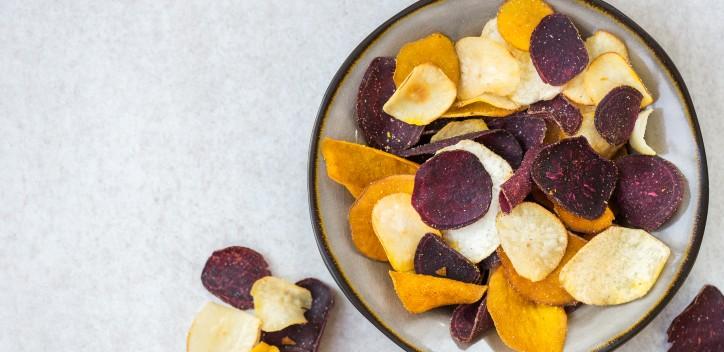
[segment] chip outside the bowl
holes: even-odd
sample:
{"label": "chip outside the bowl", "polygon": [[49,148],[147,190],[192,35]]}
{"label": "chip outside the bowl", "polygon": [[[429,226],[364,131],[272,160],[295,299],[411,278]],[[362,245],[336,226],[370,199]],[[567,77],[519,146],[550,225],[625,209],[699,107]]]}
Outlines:
{"label": "chip outside the bowl", "polygon": [[298,286],[278,277],[266,276],[256,281],[251,289],[251,294],[254,299],[254,313],[262,321],[261,330],[267,332],[278,331],[295,324],[302,324],[307,322],[304,312],[312,306],[312,297],[311,293],[308,289]]}
{"label": "chip outside the bowl", "polygon": [[455,45],[456,51],[460,60],[461,78],[458,91],[458,99],[463,100],[474,98],[485,93],[489,93],[500,96],[506,96],[513,93],[520,80],[520,69],[517,61],[504,46],[489,39],[480,37],[466,37],[459,40]]}
{"label": "chip outside the bowl", "polygon": [[438,307],[461,304],[471,304],[476,302],[482,298],[488,286],[466,283],[450,279],[404,272],[389,271],[395,291],[403,306],[409,312],[415,314],[422,313]]}
{"label": "chip outside the bowl", "polygon": [[431,63],[440,68],[451,81],[456,85],[458,84],[460,75],[459,61],[455,49],[454,44],[448,37],[441,33],[436,32],[429,35],[416,41],[410,42],[401,47],[396,57],[397,66],[394,72],[394,82],[397,87],[401,86],[403,82],[413,70],[417,66],[426,63]]}
{"label": "chip outside the bowl", "polygon": [[254,345],[259,341],[261,321],[253,315],[238,309],[211,302],[207,302],[197,314],[187,334],[186,347],[186,352],[226,352],[233,351],[246,352],[251,351]]}
{"label": "chip outside the bowl", "polygon": [[406,123],[414,125],[426,125],[443,115],[452,105],[457,94],[456,84],[446,76],[445,72],[438,67],[430,63],[424,63],[414,68],[383,107],[384,112]]}
{"label": "chip outside the bowl", "polygon": [[584,75],[584,87],[588,95],[592,98],[594,103],[597,104],[613,89],[620,86],[630,86],[639,91],[642,95],[641,108],[645,107],[653,103],[653,98],[644,85],[641,79],[628,62],[618,54],[614,52],[609,52],[601,55],[592,61]]}
{"label": "chip outside the bowl", "polygon": [[671,344],[669,352],[708,351],[724,351],[724,297],[717,287],[710,285],[705,285],[690,304],[673,320],[667,331],[667,341]]}
{"label": "chip outside the bowl", "polygon": [[231,246],[214,252],[207,260],[201,275],[202,284],[207,290],[224,302],[238,309],[245,310],[253,307],[253,300],[250,291],[254,283],[260,278],[271,275],[268,264],[262,255],[250,248],[239,246]]}

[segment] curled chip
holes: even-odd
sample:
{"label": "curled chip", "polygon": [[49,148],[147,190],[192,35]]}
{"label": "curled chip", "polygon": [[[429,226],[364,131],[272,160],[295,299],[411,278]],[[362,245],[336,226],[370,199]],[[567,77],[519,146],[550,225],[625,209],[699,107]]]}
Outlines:
{"label": "curled chip", "polygon": [[461,107],[453,107],[443,114],[443,118],[454,118],[475,116],[494,117],[505,117],[516,112],[512,110],[501,109],[483,102],[477,102]]}
{"label": "curled chip", "polygon": [[356,248],[364,255],[371,259],[382,261],[387,261],[387,257],[381,244],[377,236],[374,231],[372,221],[372,210],[376,203],[381,199],[389,195],[397,193],[404,193],[411,194],[414,186],[414,175],[393,175],[374,182],[367,187],[351,207],[349,211],[349,220],[352,240]]}
{"label": "curled chip", "polygon": [[609,144],[599,133],[595,126],[595,107],[587,107],[582,107],[581,111],[583,119],[582,122],[581,127],[575,136],[581,136],[585,138],[593,150],[604,158],[610,159],[620,150],[622,145],[617,145],[619,146]]}
{"label": "curled chip", "polygon": [[537,303],[557,306],[570,305],[575,303],[575,299],[569,294],[565,290],[559,280],[559,274],[565,264],[586,244],[586,240],[569,233],[568,236],[568,242],[565,253],[556,269],[552,272],[543,280],[536,282],[531,281],[519,275],[515,270],[510,260],[500,248],[498,250],[505,276],[511,286],[522,296]]}
{"label": "curled chip", "polygon": [[420,241],[416,250],[414,262],[415,272],[419,274],[444,277],[463,282],[470,283],[479,284],[482,279],[481,274],[477,266],[472,263],[463,256],[448,245],[438,236],[431,234],[426,234]]}
{"label": "curled chip", "polygon": [[469,119],[471,120],[456,121],[452,121],[448,123],[430,138],[431,143],[471,133],[485,131],[489,129],[483,119]]}
{"label": "curled chip", "polygon": [[455,150],[446,152],[441,152],[421,165],[415,177],[415,184],[412,196],[412,205],[426,224],[435,228],[443,230],[458,228],[471,224],[484,215],[488,209],[492,198],[492,181],[482,162],[475,154],[462,150]]}
{"label": "curled chip", "polygon": [[566,251],[568,236],[567,230],[556,216],[538,204],[530,202],[524,202],[517,206],[507,215],[502,213],[498,215],[496,225],[502,248],[509,258],[516,272],[521,276],[535,282],[542,280],[557,268]]}
{"label": "curled chip", "polygon": [[645,140],[645,134],[649,116],[650,116],[653,111],[653,108],[647,108],[639,113],[636,120],[629,142],[632,148],[638,153],[644,155],[656,155],[656,152],[649,146]]}
{"label": "curled chip", "polygon": [[595,305],[615,305],[629,302],[644,296],[651,288],[656,281],[670,254],[669,248],[663,243],[643,230],[612,226],[605,231],[592,238],[563,268],[560,273],[559,278],[566,291],[577,300],[586,304]]}
{"label": "curled chip", "polygon": [[249,248],[237,246],[232,246],[215,252],[209,257],[202,272],[201,279],[202,283],[207,290],[223,301],[239,309],[245,310],[253,307],[253,299],[250,293],[251,288],[255,281],[263,277],[271,275],[268,264],[261,254]]}
{"label": "curled chip", "polygon": [[650,105],[653,101],[652,97],[637,74],[626,60],[618,54],[614,52],[610,52],[601,55],[592,61],[584,75],[584,88],[595,104],[597,104],[614,88],[620,86],[631,86],[640,92],[643,96],[641,103],[641,108]]}
{"label": "curled chip", "polygon": [[208,302],[197,314],[188,332],[187,339],[187,352],[217,352],[240,351],[251,351],[253,346],[259,341],[261,321],[253,315],[237,309],[210,302]]}
{"label": "curled chip", "polygon": [[306,323],[307,321],[304,315],[305,310],[310,309],[312,302],[312,297],[311,292],[307,289],[288,282],[283,279],[271,276],[267,276],[256,281],[252,287],[251,291],[254,301],[254,305],[255,315],[262,320],[262,330],[267,332],[278,331],[292,325]]}
{"label": "curled chip", "polygon": [[426,37],[406,44],[401,48],[396,57],[397,67],[394,72],[394,82],[398,88],[416,66],[426,63],[431,63],[440,68],[453,83],[457,85],[459,81],[460,71],[458,59],[453,42],[447,37],[440,33],[432,33]]}
{"label": "curled chip", "polygon": [[397,271],[410,271],[414,269],[414,256],[419,240],[427,233],[441,234],[440,232],[426,225],[422,220],[411,204],[411,196],[407,193],[395,193],[384,197],[375,204],[372,213],[372,225],[391,265]]}
{"label": "curled chip", "polygon": [[528,113],[533,115],[540,114],[543,116],[550,116],[555,123],[568,135],[573,135],[580,129],[583,117],[579,108],[572,104],[563,95],[559,95],[552,99],[536,103],[530,106]]}
{"label": "curled chip", "polygon": [[510,178],[501,185],[499,196],[500,209],[505,213],[509,213],[516,206],[522,202],[531,192],[533,184],[530,176],[532,164],[535,158],[540,151],[540,147],[535,147],[527,151],[521,165]]}
{"label": "curled chip", "polygon": [[715,286],[705,285],[699,293],[680,315],[673,320],[667,332],[667,341],[672,344],[669,350],[671,352],[698,351],[724,351],[724,296]]}
{"label": "curled chip", "polygon": [[504,268],[499,268],[493,272],[489,281],[489,291],[487,297],[487,308],[494,322],[495,327],[502,341],[509,347],[517,351],[563,351],[567,328],[567,316],[563,308],[539,304],[528,300],[518,294],[508,283],[504,275]]}
{"label": "curled chip", "polygon": [[418,142],[423,130],[422,126],[411,125],[394,118],[383,111],[383,106],[395,91],[395,85],[392,79],[392,75],[395,70],[395,58],[383,57],[374,58],[364,75],[362,82],[359,87],[356,104],[356,113],[358,126],[369,146],[394,153],[407,149]]}
{"label": "curled chip", "polygon": [[390,98],[383,106],[383,111],[403,122],[415,125],[426,125],[443,115],[451,106],[455,100],[457,92],[456,86],[439,67],[429,63],[425,63],[415,67]]}
{"label": "curled chip", "polygon": [[[477,263],[493,253],[500,243],[495,225],[495,218],[499,210],[499,204],[498,197],[493,197],[490,202],[490,206],[484,216],[468,226],[457,229],[448,230],[444,232],[444,237],[447,243],[471,261]],[[441,149],[439,153],[455,150],[464,150],[475,154],[479,159],[490,176],[492,183],[491,194],[498,194],[500,190],[500,185],[512,175],[512,168],[505,160],[482,145],[468,140],[463,140],[455,145]]]}
{"label": "curled chip", "polygon": [[275,346],[269,345],[264,342],[261,342],[255,346],[254,347],[251,351],[252,352],[280,352],[279,348]]}
{"label": "curled chip", "polygon": [[544,17],[553,13],[553,9],[542,0],[508,0],[500,6],[497,16],[498,28],[502,37],[511,45],[519,50],[528,51],[531,45],[531,36],[534,30]]}
{"label": "curled chip", "polygon": [[325,137],[321,144],[321,152],[326,163],[327,173],[332,180],[345,186],[355,198],[359,196],[366,186],[375,181],[388,176],[403,174],[409,174],[414,175],[419,167],[417,164],[382,151],[362,145]]}
{"label": "curled chip", "polygon": [[616,160],[620,176],[614,199],[624,223],[648,231],[656,231],[676,213],[682,202],[686,185],[683,176],[677,167],[668,161],[657,156],[631,155]]}
{"label": "curled chip", "polygon": [[481,299],[488,286],[466,283],[454,280],[426,275],[421,275],[413,273],[390,271],[389,274],[392,280],[395,291],[405,309],[409,312],[414,314],[426,312],[431,309],[447,305],[466,304],[470,304],[476,302]]}
{"label": "curled chip", "polygon": [[550,100],[563,91],[563,87],[546,84],[540,77],[532,61],[529,53],[525,52],[515,56],[519,62],[521,69],[521,80],[514,93],[510,97],[511,100],[520,105],[529,105],[542,100]]}
{"label": "curled chip", "polygon": [[624,42],[614,35],[609,32],[603,30],[599,30],[585,40],[585,45],[591,59],[595,59],[601,55],[609,52],[613,52],[618,54],[627,61],[629,61],[628,51]]}
{"label": "curled chip", "polygon": [[534,181],[543,192],[556,203],[568,211],[580,217],[591,220],[600,217],[604,212],[616,184],[618,173],[616,165],[612,162],[601,157],[590,147],[585,138],[576,137],[566,139],[543,148],[534,161],[531,174]]}
{"label": "curled chip", "polygon": [[619,145],[625,143],[629,138],[634,128],[643,96],[634,88],[627,86],[621,86],[613,89],[601,100],[596,108],[595,117],[595,126],[600,135],[611,145]]}
{"label": "curled chip", "polygon": [[456,107],[464,107],[464,106],[479,102],[483,102],[491,105],[498,108],[509,110],[517,110],[522,106],[514,101],[507,97],[499,96],[492,94],[485,93],[478,96],[468,99],[456,102],[454,105]]}
{"label": "curled chip", "polygon": [[543,82],[557,86],[562,86],[584,70],[588,64],[589,60],[588,53],[577,29],[568,16],[560,13],[554,13],[543,18],[532,33],[530,44],[530,52],[531,58]]}
{"label": "curled chip", "polygon": [[520,80],[520,69],[517,61],[504,46],[486,38],[478,37],[467,37],[459,40],[455,46],[460,63],[461,75],[458,93],[458,99],[463,100],[473,98],[485,93],[489,93],[501,96],[506,96],[513,93]]}
{"label": "curled chip", "polygon": [[460,344],[470,344],[485,332],[494,327],[493,321],[487,309],[486,299],[485,298],[475,303],[458,305],[453,311],[450,326],[450,332],[453,339]]}
{"label": "curled chip", "polygon": [[278,347],[281,352],[298,352],[302,351],[313,352],[317,351],[326,323],[328,315],[334,304],[334,299],[333,294],[329,287],[317,279],[311,278],[307,278],[296,283],[297,286],[305,288],[311,292],[313,298],[311,308],[304,313],[308,323],[293,325],[279,331],[263,333],[262,340],[271,345]]}
{"label": "curled chip", "polygon": [[569,230],[589,235],[594,235],[603,231],[612,225],[614,218],[614,214],[608,206],[601,216],[592,220],[581,218],[567,211],[559,206],[555,205],[554,209],[559,218]]}
{"label": "curled chip", "polygon": [[546,122],[541,118],[522,113],[501,119],[492,119],[487,122],[490,129],[503,129],[509,132],[518,140],[524,151],[526,151],[542,144],[546,134]]}

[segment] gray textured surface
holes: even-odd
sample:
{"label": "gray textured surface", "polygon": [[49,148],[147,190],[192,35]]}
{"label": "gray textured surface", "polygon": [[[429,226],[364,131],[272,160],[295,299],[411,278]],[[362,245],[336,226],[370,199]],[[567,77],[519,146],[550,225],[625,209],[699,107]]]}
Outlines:
{"label": "gray textured surface", "polygon": [[[306,165],[308,138],[319,101],[337,67],[364,35],[412,1],[185,1],[0,1],[0,116],[0,313],[0,351],[183,351],[186,330],[196,310],[210,297],[201,286],[198,275],[209,252],[230,244],[245,244],[265,253],[275,273],[293,280],[313,275],[333,284],[318,254],[308,220],[306,196]],[[618,0],[611,2],[635,20],[661,43],[681,70],[696,104],[709,156],[711,197],[706,236],[697,263],[681,291],[655,321],[621,350],[626,351],[653,351],[663,349],[664,332],[670,321],[707,281],[724,288],[724,270],[720,265],[724,170],[720,132],[724,127],[724,89],[722,1]],[[322,351],[392,351],[396,349],[339,295]]]}

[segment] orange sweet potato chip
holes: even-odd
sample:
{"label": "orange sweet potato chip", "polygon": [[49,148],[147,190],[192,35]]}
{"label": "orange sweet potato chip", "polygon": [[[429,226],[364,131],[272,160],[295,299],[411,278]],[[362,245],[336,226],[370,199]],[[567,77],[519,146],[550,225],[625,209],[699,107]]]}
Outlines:
{"label": "orange sweet potato chip", "polygon": [[388,176],[404,174],[414,175],[419,167],[419,165],[391,154],[359,144],[333,139],[326,137],[321,144],[321,151],[326,164],[328,176],[333,180],[345,186],[356,199],[370,183]]}
{"label": "orange sweet potato chip", "polygon": [[589,235],[593,235],[603,231],[612,225],[614,219],[614,215],[610,208],[607,207],[602,215],[596,219],[590,220],[577,216],[567,211],[558,205],[554,205],[554,210],[564,224],[569,230]]}
{"label": "orange sweet potato chip", "polygon": [[275,346],[269,345],[263,342],[261,342],[255,346],[254,347],[251,351],[252,352],[280,352],[279,348]]}
{"label": "orange sweet potato chip", "polygon": [[405,309],[411,313],[415,314],[424,312],[434,308],[448,305],[465,304],[470,304],[479,301],[487,289],[488,286],[466,283],[450,279],[425,275],[421,275],[409,272],[400,272],[390,271],[389,274],[392,280],[396,292]]}
{"label": "orange sweet potato chip", "polygon": [[528,51],[530,47],[531,36],[533,31],[543,18],[553,13],[553,9],[542,0],[509,0],[502,4],[499,9],[497,17],[498,29],[501,35],[509,44],[518,49]]}
{"label": "orange sweet potato chip", "polygon": [[447,37],[440,33],[432,33],[426,37],[406,44],[401,48],[396,57],[396,67],[393,79],[398,88],[416,66],[426,63],[431,63],[440,68],[457,87],[459,81],[460,73],[459,62],[453,42]]}
{"label": "orange sweet potato chip", "polygon": [[567,328],[567,317],[564,308],[539,304],[526,299],[515,291],[508,283],[505,277],[503,267],[498,267],[491,276],[489,282],[489,291],[487,295],[487,306],[499,336],[506,345],[516,351],[563,351]]}
{"label": "orange sweet potato chip", "polygon": [[508,283],[522,296],[529,300],[542,304],[559,306],[573,304],[575,300],[562,286],[558,278],[559,273],[563,267],[578,251],[587,241],[575,235],[569,233],[568,238],[568,244],[564,255],[557,268],[544,279],[537,282],[533,282],[517,274],[510,260],[501,248],[498,249],[498,254]]}
{"label": "orange sweet potato chip", "polygon": [[397,193],[403,193],[412,194],[415,179],[414,175],[394,175],[376,181],[367,186],[349,210],[349,220],[352,240],[358,251],[370,259],[382,261],[387,261],[387,257],[383,248],[373,229],[372,220],[372,211],[377,201],[389,195]]}
{"label": "orange sweet potato chip", "polygon": [[517,111],[499,108],[484,102],[476,102],[460,107],[456,107],[453,105],[448,111],[444,113],[442,117],[447,118],[451,118],[475,116],[496,117],[504,117],[514,113]]}

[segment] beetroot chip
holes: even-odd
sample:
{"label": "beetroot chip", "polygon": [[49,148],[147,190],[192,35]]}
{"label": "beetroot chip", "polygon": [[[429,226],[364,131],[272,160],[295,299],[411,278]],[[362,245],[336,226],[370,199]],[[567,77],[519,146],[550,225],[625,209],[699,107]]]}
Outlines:
{"label": "beetroot chip", "polygon": [[486,121],[490,129],[503,129],[509,132],[518,140],[524,151],[526,151],[542,144],[546,134],[547,129],[545,121],[542,118],[524,113],[520,113],[509,117],[489,119]]}
{"label": "beetroot chip", "polygon": [[494,251],[494,252],[484,259],[479,263],[478,264],[479,269],[482,271],[490,271],[493,269],[497,268],[501,263],[500,259],[497,253],[497,251]]}
{"label": "beetroot chip", "polygon": [[328,314],[334,304],[334,300],[332,292],[325,284],[318,280],[313,278],[307,278],[296,283],[296,285],[307,289],[311,292],[313,300],[311,308],[305,312],[305,317],[308,322],[303,324],[296,324],[275,332],[263,332],[261,340],[270,345],[277,346],[281,351],[288,352],[312,352],[317,351],[319,344],[327,319]]}
{"label": "beetroot chip", "polygon": [[640,107],[643,96],[639,91],[629,86],[620,86],[611,90],[601,101],[596,108],[594,121],[596,129],[603,138],[612,145],[619,145],[625,143],[630,137],[633,131]]}
{"label": "beetroot chip", "polygon": [[417,126],[405,123],[383,112],[383,106],[394,93],[396,88],[393,78],[396,65],[395,58],[387,57],[376,57],[370,64],[359,87],[356,105],[356,111],[358,126],[369,146],[396,154],[412,146],[418,142],[425,126]]}
{"label": "beetroot chip", "polygon": [[565,312],[568,314],[571,314],[580,308],[583,304],[579,302],[576,302],[576,303],[569,305],[563,307]]}
{"label": "beetroot chip", "polygon": [[617,206],[623,222],[631,226],[643,229],[650,232],[658,229],[676,213],[682,203],[685,186],[685,182],[683,176],[677,167],[668,161],[657,156],[629,155],[615,161],[619,171],[619,181],[614,196],[614,201]]}
{"label": "beetroot chip", "polygon": [[550,85],[559,86],[563,85],[583,71],[589,63],[589,57],[583,41],[577,29],[569,17],[560,13],[554,13],[543,18],[531,34],[530,51],[531,59],[542,81]]}
{"label": "beetroot chip", "polygon": [[485,297],[478,302],[471,304],[458,305],[453,312],[450,325],[450,331],[451,335],[456,342],[460,344],[470,344],[485,332],[493,328],[494,324],[492,318],[487,310],[486,299]]}
{"label": "beetroot chip", "polygon": [[706,285],[680,315],[673,320],[667,332],[668,341],[672,344],[669,350],[671,352],[708,351],[706,352],[724,351],[724,296],[715,286]]}
{"label": "beetroot chip", "polygon": [[416,274],[421,274],[447,278],[469,283],[479,284],[483,278],[477,266],[470,262],[468,259],[445,243],[440,237],[433,234],[427,234],[419,241],[414,258],[414,266]]}
{"label": "beetroot chip", "polygon": [[477,156],[469,152],[461,150],[453,150],[438,154],[421,165],[415,176],[412,198],[412,204],[419,214],[423,222],[434,228],[443,230],[459,228],[473,223],[487,212],[491,201],[492,193],[492,180]]}
{"label": "beetroot chip", "polygon": [[592,149],[584,136],[574,138],[568,138],[556,143],[543,147],[533,162],[531,173],[532,179],[545,194],[564,209],[580,217],[587,219],[594,219],[602,215],[615,188],[618,174],[616,164],[609,160],[603,158]]}
{"label": "beetroot chip", "polygon": [[202,283],[207,290],[220,299],[232,306],[243,310],[253,308],[253,299],[250,293],[251,288],[255,281],[263,277],[271,275],[267,262],[261,254],[249,248],[237,246],[232,246],[215,252],[210,256],[206,263],[201,276]]}
{"label": "beetroot chip", "polygon": [[520,167],[515,172],[512,176],[501,185],[499,196],[499,203],[502,211],[507,214],[516,206],[525,200],[532,190],[533,182],[531,178],[531,170],[533,162],[540,151],[541,147],[534,147],[526,152]]}
{"label": "beetroot chip", "polygon": [[571,103],[563,95],[559,95],[550,100],[535,103],[529,107],[528,114],[535,115],[539,115],[545,119],[549,118],[559,126],[566,134],[571,135],[575,134],[581,127],[583,118],[579,109]]}

